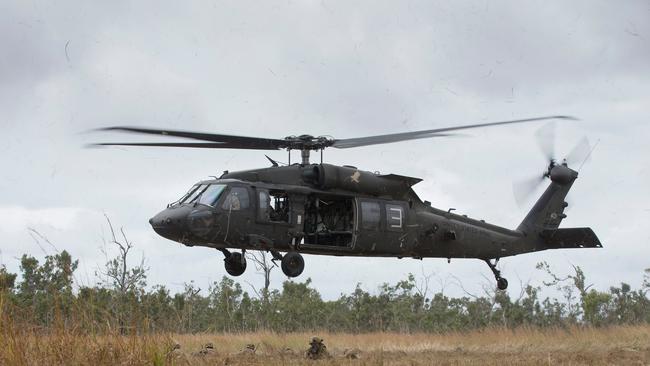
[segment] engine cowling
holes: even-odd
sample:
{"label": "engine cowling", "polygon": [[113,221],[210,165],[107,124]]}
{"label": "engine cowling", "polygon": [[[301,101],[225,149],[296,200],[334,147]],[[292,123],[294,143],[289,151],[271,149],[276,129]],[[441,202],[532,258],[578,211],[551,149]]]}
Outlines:
{"label": "engine cowling", "polygon": [[388,195],[392,196],[401,194],[410,187],[409,182],[356,169],[355,167],[345,166],[338,166],[326,164],[308,166],[303,170],[302,177],[305,182],[323,190],[336,189],[361,193],[377,196]]}

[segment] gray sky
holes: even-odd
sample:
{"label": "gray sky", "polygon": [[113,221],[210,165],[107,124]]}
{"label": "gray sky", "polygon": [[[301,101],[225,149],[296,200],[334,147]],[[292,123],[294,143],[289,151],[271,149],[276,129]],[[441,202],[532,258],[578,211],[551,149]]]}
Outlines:
{"label": "gray sky", "polygon": [[[507,258],[500,263],[515,295],[519,280],[539,284],[544,277],[533,265],[545,259],[560,273],[568,272],[572,263],[583,267],[588,277],[600,290],[624,280],[636,286],[641,282],[643,269],[649,267],[650,178],[648,137],[650,133],[650,4],[646,1],[579,1],[353,2],[344,1],[192,2],[46,2],[6,1],[0,2],[0,142],[0,261],[15,272],[22,252],[42,257],[44,252],[28,233],[28,226],[47,236],[59,250],[66,249],[82,262],[76,278],[83,284],[95,283],[94,269],[105,261],[100,250],[107,229],[102,214],[107,213],[117,226],[123,226],[150,267],[149,284],[165,284],[175,292],[192,279],[203,288],[225,274],[221,253],[205,248],[186,248],[157,236],[146,221],[197,181],[224,171],[268,166],[262,152],[142,148],[82,149],[84,143],[126,138],[120,135],[81,133],[92,128],[120,124],[279,138],[306,133],[344,138],[553,114],[575,115],[582,121],[558,124],[557,154],[566,153],[585,135],[598,145],[571,192],[565,226],[592,226],[606,248],[599,250],[550,251]],[[325,153],[328,163],[355,165],[365,170],[416,176],[426,180],[414,187],[418,194],[440,208],[456,207],[458,211],[506,227],[515,228],[533,203],[520,208],[513,199],[511,182],[542,172],[546,164],[534,141],[535,125],[472,130],[467,137],[433,139]],[[478,260],[406,259],[338,258],[307,256],[302,281],[308,277],[327,299],[352,290],[358,282],[371,291],[380,283],[401,280],[408,274],[435,273],[434,291],[444,283],[446,293],[461,294],[452,277],[457,276],[468,290],[475,292],[492,279],[488,268]],[[241,279],[260,286],[262,277],[250,269]],[[280,270],[273,271],[273,286],[278,286],[284,278]],[[283,161],[287,155],[280,151],[270,156]]]}

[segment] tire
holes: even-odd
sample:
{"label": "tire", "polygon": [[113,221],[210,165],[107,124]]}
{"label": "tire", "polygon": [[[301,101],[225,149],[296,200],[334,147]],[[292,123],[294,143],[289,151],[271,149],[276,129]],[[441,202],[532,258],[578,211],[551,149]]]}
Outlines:
{"label": "tire", "polygon": [[283,257],[281,263],[281,267],[284,274],[289,277],[297,277],[303,272],[304,268],[304,260],[301,254],[294,252],[287,252]]}
{"label": "tire", "polygon": [[503,278],[499,278],[498,280],[497,278],[497,288],[500,290],[506,290],[508,286],[508,282],[507,279]]}
{"label": "tire", "polygon": [[243,274],[246,270],[247,264],[245,257],[240,253],[236,252],[237,253],[232,253],[224,259],[224,263],[227,273],[232,276],[239,276]]}

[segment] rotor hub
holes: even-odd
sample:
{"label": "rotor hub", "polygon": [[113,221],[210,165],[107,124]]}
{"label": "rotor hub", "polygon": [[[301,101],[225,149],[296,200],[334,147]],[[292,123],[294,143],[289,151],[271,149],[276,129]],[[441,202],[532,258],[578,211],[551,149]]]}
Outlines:
{"label": "rotor hub", "polygon": [[288,136],[284,138],[285,144],[284,148],[288,150],[320,150],[330,146],[334,143],[333,139],[323,136],[316,137],[312,135],[306,134],[296,136]]}
{"label": "rotor hub", "polygon": [[556,165],[551,168],[548,173],[549,177],[553,182],[564,185],[569,183],[576,179],[578,175],[577,172],[571,169],[565,164],[559,164],[561,165]]}

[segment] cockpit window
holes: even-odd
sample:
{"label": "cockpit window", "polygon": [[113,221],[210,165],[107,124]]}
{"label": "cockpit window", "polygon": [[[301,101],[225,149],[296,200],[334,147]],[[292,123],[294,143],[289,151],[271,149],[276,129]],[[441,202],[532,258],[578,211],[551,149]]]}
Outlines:
{"label": "cockpit window", "polygon": [[183,203],[193,194],[194,194],[199,187],[199,185],[194,185],[189,189],[187,193],[186,193],[179,199],[170,205],[174,205]]}
{"label": "cockpit window", "polygon": [[206,184],[202,184],[200,185],[195,185],[195,190],[194,188],[190,190],[188,194],[182,199],[181,199],[179,203],[192,203],[196,198],[198,196],[204,191],[207,186]]}
{"label": "cockpit window", "polygon": [[215,206],[216,203],[224,189],[225,189],[226,185],[222,184],[211,184],[205,189],[198,199],[198,203],[207,205],[211,206]]}

